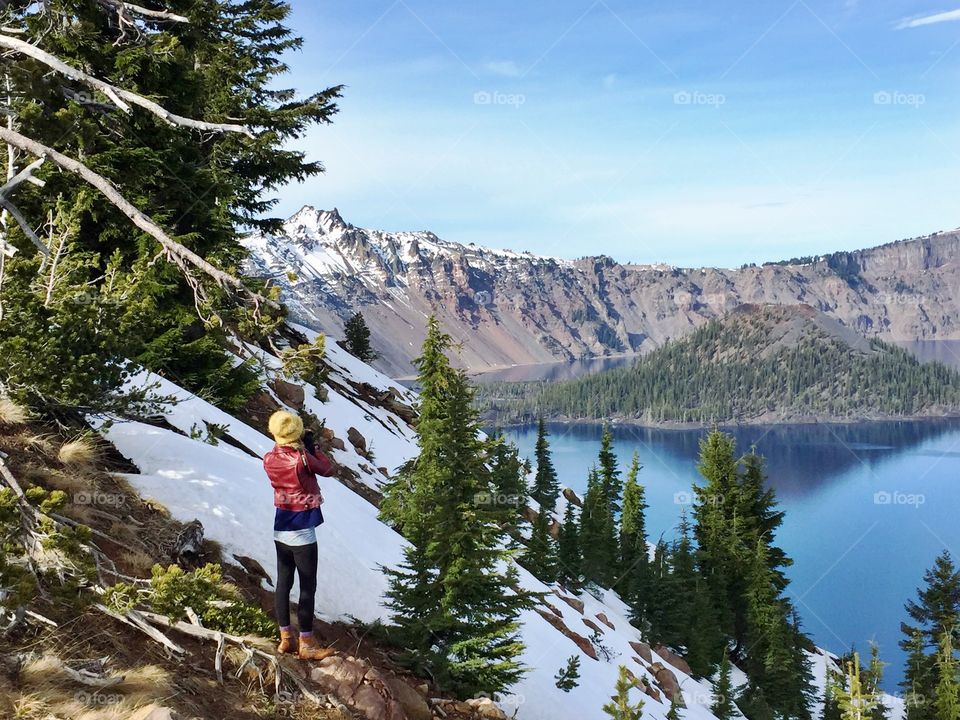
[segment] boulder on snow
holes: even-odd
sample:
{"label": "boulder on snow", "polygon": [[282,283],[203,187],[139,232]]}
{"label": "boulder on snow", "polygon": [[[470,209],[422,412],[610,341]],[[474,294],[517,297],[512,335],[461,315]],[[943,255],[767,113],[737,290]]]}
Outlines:
{"label": "boulder on snow", "polygon": [[570,488],[563,488],[562,492],[563,496],[567,501],[571,503],[577,507],[582,508],[583,506],[582,499]]}
{"label": "boulder on snow", "polygon": [[596,650],[587,638],[573,631],[566,626],[562,619],[548,612],[537,608],[536,611],[542,617],[551,625],[575,643],[582,652],[592,659],[599,660]]}
{"label": "boulder on snow", "polygon": [[351,426],[347,431],[347,439],[354,447],[357,453],[365,457],[367,453],[367,442],[363,435],[355,428]]}
{"label": "boulder on snow", "polygon": [[320,432],[320,437],[327,446],[341,451],[345,451],[345,445],[342,439],[337,437],[331,428],[323,427]]}
{"label": "boulder on snow", "polygon": [[585,617],[581,619],[583,623],[594,632],[599,634],[603,634],[604,632],[599,626],[588,618]]}
{"label": "boulder on snow", "polygon": [[652,657],[652,652],[650,647],[646,642],[630,641],[629,644],[634,651],[649,664],[653,662]]}
{"label": "boulder on snow", "polygon": [[692,674],[690,666],[683,658],[666,647],[662,645],[657,645],[654,650],[658,656],[677,669],[688,675]]}
{"label": "boulder on snow", "polygon": [[303,386],[288,382],[280,378],[275,378],[270,385],[281,402],[292,408],[299,410],[303,409],[305,401],[305,394]]}
{"label": "boulder on snow", "polygon": [[595,616],[608,627],[613,630],[616,629],[605,613],[601,612]]}
{"label": "boulder on snow", "polygon": [[580,600],[576,598],[565,596],[559,593],[555,593],[558,597],[576,610],[581,614],[585,613],[584,612],[584,603]]}
{"label": "boulder on snow", "polygon": [[657,662],[650,666],[650,672],[653,674],[658,685],[665,695],[671,702],[676,698],[682,708],[686,706],[685,705],[678,681],[673,671],[666,667],[661,663]]}

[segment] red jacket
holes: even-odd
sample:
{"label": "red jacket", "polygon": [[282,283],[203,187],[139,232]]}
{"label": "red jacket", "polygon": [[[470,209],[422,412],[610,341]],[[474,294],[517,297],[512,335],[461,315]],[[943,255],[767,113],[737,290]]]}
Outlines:
{"label": "red jacket", "polygon": [[277,445],[264,456],[263,464],[274,491],[274,503],[277,508],[293,511],[309,510],[319,507],[323,501],[316,475],[331,476],[335,475],[335,468],[332,462],[323,454],[318,451],[315,455],[302,448],[284,445]]}

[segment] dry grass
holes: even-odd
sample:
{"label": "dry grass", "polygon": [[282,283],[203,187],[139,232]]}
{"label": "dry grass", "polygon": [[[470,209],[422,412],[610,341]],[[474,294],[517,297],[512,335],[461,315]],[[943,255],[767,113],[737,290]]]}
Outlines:
{"label": "dry grass", "polygon": [[156,561],[149,555],[145,552],[135,549],[120,552],[118,559],[118,565],[124,569],[127,574],[137,577],[149,577],[151,573],[152,568]]}
{"label": "dry grass", "polygon": [[52,717],[76,720],[128,720],[134,717],[146,719],[157,706],[152,704],[171,693],[170,673],[154,665],[147,665],[123,672],[124,680],[119,684],[102,690],[72,682],[62,670],[59,661],[51,655],[45,655],[23,666],[16,691],[0,683],[0,708],[9,707],[15,720],[46,720]]}
{"label": "dry grass", "polygon": [[81,436],[62,445],[58,453],[58,460],[63,464],[72,467],[89,467],[93,465],[100,459],[101,453],[93,441],[87,437]]}
{"label": "dry grass", "polygon": [[0,425],[15,426],[19,426],[27,424],[31,419],[31,415],[28,409],[16,403],[6,396],[0,396]]}

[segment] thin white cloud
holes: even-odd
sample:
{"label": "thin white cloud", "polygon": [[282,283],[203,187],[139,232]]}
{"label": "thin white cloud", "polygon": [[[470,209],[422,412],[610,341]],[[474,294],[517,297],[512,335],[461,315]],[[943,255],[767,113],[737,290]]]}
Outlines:
{"label": "thin white cloud", "polygon": [[605,89],[612,89],[616,83],[617,79],[617,76],[614,72],[603,77],[601,81],[602,85]]}
{"label": "thin white cloud", "polygon": [[506,60],[501,61],[494,61],[488,62],[483,66],[488,72],[505,77],[519,77],[521,73],[520,69],[514,61]]}
{"label": "thin white cloud", "polygon": [[952,21],[960,21],[960,9],[959,9],[934,14],[911,18],[907,18],[902,20],[896,24],[895,28],[899,30],[918,27]]}

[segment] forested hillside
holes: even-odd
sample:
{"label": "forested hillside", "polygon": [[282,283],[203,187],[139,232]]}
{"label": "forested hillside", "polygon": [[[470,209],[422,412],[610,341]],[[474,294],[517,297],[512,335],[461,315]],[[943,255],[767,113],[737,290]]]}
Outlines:
{"label": "forested hillside", "polygon": [[841,420],[952,414],[960,412],[960,373],[939,363],[922,364],[905,351],[876,339],[868,341],[807,306],[744,306],[722,319],[710,321],[692,334],[648,354],[632,365],[560,384],[528,383],[498,383],[480,387],[480,400],[488,416],[502,422],[523,421],[539,415],[561,419],[592,419],[619,418],[653,423],[672,422],[686,423]]}

